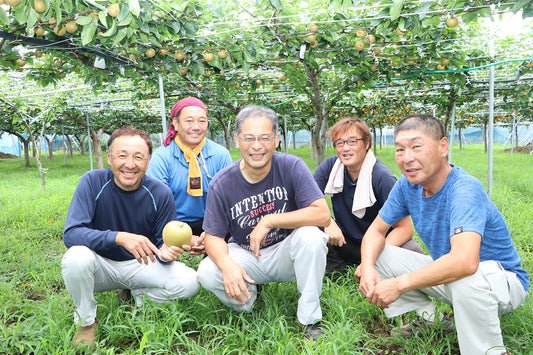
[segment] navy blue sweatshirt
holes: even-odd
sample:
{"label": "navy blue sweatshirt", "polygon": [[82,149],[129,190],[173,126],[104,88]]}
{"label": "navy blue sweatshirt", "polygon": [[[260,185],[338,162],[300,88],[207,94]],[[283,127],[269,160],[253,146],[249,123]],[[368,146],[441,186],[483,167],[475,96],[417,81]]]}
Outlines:
{"label": "navy blue sweatshirt", "polygon": [[162,231],[166,223],[177,218],[172,192],[166,185],[158,180],[145,175],[138,189],[131,191],[124,191],[115,184],[112,169],[107,169],[89,171],[82,176],[76,189],[69,208],[63,234],[64,243],[67,248],[76,245],[84,245],[106,258],[118,261],[134,259],[133,255],[124,248],[116,245],[115,238],[118,232],[127,232],[142,235],[150,239],[159,249],[163,244]]}

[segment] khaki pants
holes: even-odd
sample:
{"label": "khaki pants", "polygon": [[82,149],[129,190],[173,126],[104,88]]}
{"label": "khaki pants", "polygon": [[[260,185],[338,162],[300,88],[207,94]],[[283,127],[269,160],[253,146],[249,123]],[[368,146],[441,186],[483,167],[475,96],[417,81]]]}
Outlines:
{"label": "khaki pants", "polygon": [[322,282],[325,270],[327,249],[326,244],[329,238],[316,227],[302,227],[295,230],[284,240],[274,245],[261,249],[261,255],[258,260],[251,251],[244,249],[234,242],[228,245],[230,257],[243,268],[256,284],[247,284],[251,297],[245,304],[241,304],[227,296],[224,287],[222,273],[214,261],[209,256],[202,261],[198,269],[198,279],[203,287],[212,292],[227,306],[237,311],[245,311],[250,312],[257,297],[256,285],[271,282],[287,282],[296,280],[298,290],[301,295],[298,302],[297,318],[299,322],[305,325],[314,323],[322,318],[320,303],[320,296],[322,289]]}
{"label": "khaki pants", "polygon": [[[394,302],[384,311],[387,317],[393,317],[428,305],[432,302],[427,296],[431,296],[442,302],[449,304],[453,307],[455,322],[461,354],[470,355],[501,354],[504,348],[500,326],[499,316],[515,309],[525,301],[528,295],[515,273],[504,270],[499,262],[493,260],[481,262],[476,273],[456,281],[445,284],[407,292]],[[382,279],[389,279],[419,269],[433,261],[431,257],[423,255],[400,248],[386,245],[376,263],[376,268]]]}
{"label": "khaki pants", "polygon": [[75,322],[82,326],[87,326],[93,324],[96,318],[97,304],[93,293],[127,288],[132,290],[132,294],[135,298],[138,306],[142,305],[142,296],[144,295],[158,303],[193,297],[199,290],[200,286],[197,280],[196,271],[177,261],[165,264],[158,261],[147,265],[138,263],[136,259],[124,261],[116,261],[104,258],[85,246],[73,246],[67,250],[62,260],[62,274],[68,291],[75,304],[76,310],[74,317]]}

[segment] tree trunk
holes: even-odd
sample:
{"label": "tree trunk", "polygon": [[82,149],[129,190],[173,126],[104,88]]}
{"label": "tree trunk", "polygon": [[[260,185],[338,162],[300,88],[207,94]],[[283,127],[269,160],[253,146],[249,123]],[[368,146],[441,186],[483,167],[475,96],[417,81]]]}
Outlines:
{"label": "tree trunk", "polygon": [[225,141],[225,145],[227,150],[230,151],[231,147],[231,120],[228,120],[227,125],[226,125],[222,123],[224,122],[220,121],[223,128],[224,137]]}
{"label": "tree trunk", "polygon": [[374,124],[370,127],[372,127],[373,137],[373,143],[374,155],[376,155],[377,154],[376,149],[377,133],[375,124]]}
{"label": "tree trunk", "polygon": [[30,166],[30,160],[29,147],[30,137],[27,138],[29,139],[22,139],[24,147],[24,154],[25,166],[28,167]]}
{"label": "tree trunk", "polygon": [[67,146],[68,148],[68,154],[71,159],[73,157],[73,153],[72,138],[68,135],[66,135],[67,140],[68,144]]}
{"label": "tree trunk", "polygon": [[448,125],[449,122],[453,111],[454,104],[458,96],[455,88],[452,87],[451,91],[450,92],[449,99],[446,110],[445,116],[445,120],[443,124],[445,131],[445,137],[448,137],[449,128]]}
{"label": "tree trunk", "polygon": [[53,143],[54,138],[55,140],[56,133],[54,133],[50,139],[45,135],[43,136],[47,142],[48,148],[48,156],[49,160],[52,160],[53,158],[53,147],[52,149]]}
{"label": "tree trunk", "polygon": [[325,160],[325,150],[326,140],[325,135],[320,133],[327,131],[327,118],[324,118],[322,112],[318,111],[316,113],[317,121],[311,131],[312,133],[312,140],[313,156],[316,161],[316,168]]}
{"label": "tree trunk", "polygon": [[100,128],[97,132],[92,129],[91,127],[91,133],[93,140],[93,144],[94,152],[96,160],[96,168],[98,169],[102,169],[104,168],[103,163],[103,154],[101,146],[101,137],[104,132],[104,128]]}
{"label": "tree trunk", "polygon": [[458,130],[458,135],[460,147],[460,151],[461,150],[463,149],[462,134],[462,127],[459,127]]}
{"label": "tree trunk", "polygon": [[380,124],[379,131],[380,129],[380,150],[384,149],[383,148],[383,128]]}
{"label": "tree trunk", "polygon": [[23,144],[25,165],[26,167],[30,167],[30,152],[29,145],[31,138],[31,134],[30,136],[29,134],[27,138],[25,138],[20,134],[16,132],[9,131],[5,131],[16,136],[21,140]]}
{"label": "tree trunk", "polygon": [[296,131],[294,131],[293,134],[293,141],[292,139],[293,143],[293,148],[296,149]]}

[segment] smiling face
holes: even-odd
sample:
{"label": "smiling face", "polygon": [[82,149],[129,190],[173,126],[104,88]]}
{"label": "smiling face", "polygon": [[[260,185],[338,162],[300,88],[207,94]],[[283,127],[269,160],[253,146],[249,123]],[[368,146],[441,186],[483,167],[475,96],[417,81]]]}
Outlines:
{"label": "smiling face", "polygon": [[[240,133],[234,137],[237,146],[240,151],[243,158],[241,165],[241,170],[245,176],[249,177],[254,175],[255,179],[266,176],[270,170],[271,160],[275,150],[279,143],[280,136],[274,132],[271,121],[267,118],[263,116],[255,116],[250,118],[246,118],[242,123]],[[250,142],[246,141],[253,140]]]}
{"label": "smiling face", "polygon": [[118,187],[126,191],[131,191],[137,189],[140,185],[143,177],[147,170],[150,157],[149,148],[144,139],[139,136],[132,136],[124,135],[116,138],[112,143],[107,152],[107,160],[112,169],[115,183]]}
{"label": "smiling face", "polygon": [[208,121],[206,111],[200,107],[194,106],[187,106],[180,111],[177,117],[174,117],[172,122],[182,143],[192,148],[196,147],[206,135],[208,127]]}
{"label": "smiling face", "polygon": [[396,161],[399,168],[411,184],[417,184],[423,187],[425,192],[425,196],[430,196],[436,193],[442,187],[448,176],[451,168],[447,161],[448,145],[447,138],[444,137],[438,140],[421,131],[422,130],[403,130],[398,132],[395,137]]}
{"label": "smiling face", "polygon": [[[339,132],[334,138],[333,143],[340,141],[344,141],[343,147],[335,146],[335,149],[339,158],[344,166],[346,166],[349,172],[356,172],[356,176],[352,176],[352,178],[357,178],[359,172],[364,160],[366,153],[369,148],[369,144],[364,142],[362,135],[356,127],[352,126],[343,132]],[[354,145],[350,145],[347,141],[355,139],[356,143]]]}

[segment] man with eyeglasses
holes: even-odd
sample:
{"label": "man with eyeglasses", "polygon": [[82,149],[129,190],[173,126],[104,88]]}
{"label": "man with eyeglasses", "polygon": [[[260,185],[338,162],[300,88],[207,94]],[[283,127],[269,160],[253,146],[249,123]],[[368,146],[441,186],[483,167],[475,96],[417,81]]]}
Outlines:
{"label": "man with eyeglasses", "polygon": [[[200,264],[198,271],[199,280],[203,287],[212,292],[227,306],[238,311],[251,311],[257,296],[257,285],[273,282],[287,282],[295,280],[301,296],[298,302],[297,319],[305,328],[305,338],[316,340],[324,333],[320,321],[322,317],[320,301],[327,249],[326,245],[328,238],[317,226],[323,227],[330,224],[329,209],[323,195],[302,159],[292,155],[275,152],[280,140],[276,113],[270,109],[258,106],[247,106],[240,111],[236,118],[235,142],[243,157],[216,175],[210,184],[203,227],[206,233],[205,244],[208,255]],[[223,238],[228,232],[231,236],[227,244]]]}
{"label": "man with eyeglasses", "polygon": [[208,126],[207,108],[202,101],[193,97],[188,97],[178,101],[171,110],[172,121],[162,147],[158,148],[154,153],[147,171],[147,175],[157,178],[170,187],[173,192],[178,221],[186,222],[191,226],[193,233],[191,254],[200,254],[205,252],[203,242],[202,231],[202,225],[205,209],[207,192],[210,181],[216,173],[233,162],[228,150],[206,137]]}
{"label": "man with eyeglasses", "polygon": [[[314,177],[319,187],[326,195],[330,196],[335,219],[331,218],[331,224],[324,229],[329,238],[326,272],[329,277],[336,278],[346,272],[347,267],[353,265],[359,265],[361,258],[361,242],[365,232],[378,214],[379,210],[383,205],[396,181],[396,179],[389,168],[375,157],[371,149],[372,139],[369,128],[365,122],[354,118],[344,118],[331,127],[325,136],[332,141],[337,154],[324,160],[314,173]],[[424,253],[419,244],[412,238],[414,233],[413,225],[409,216],[397,222],[387,235],[387,243],[421,253]],[[356,275],[360,274],[358,269]]]}
{"label": "man with eyeglasses", "polygon": [[157,303],[192,297],[199,291],[200,285],[197,280],[195,271],[177,260],[185,250],[191,250],[190,245],[166,247],[162,239],[162,231],[167,222],[177,219],[171,190],[160,181],[145,175],[152,151],[152,143],[147,132],[130,127],[114,130],[108,141],[107,161],[112,168],[89,171],[82,176],[72,199],[66,219],[63,235],[64,244],[68,249],[62,260],[62,274],[67,289],[76,307],[74,318],[79,327],[73,339],[74,345],[93,346],[96,336],[96,323],[97,303],[93,293],[125,288],[131,289],[138,306],[142,305],[142,296],[146,296]]}

